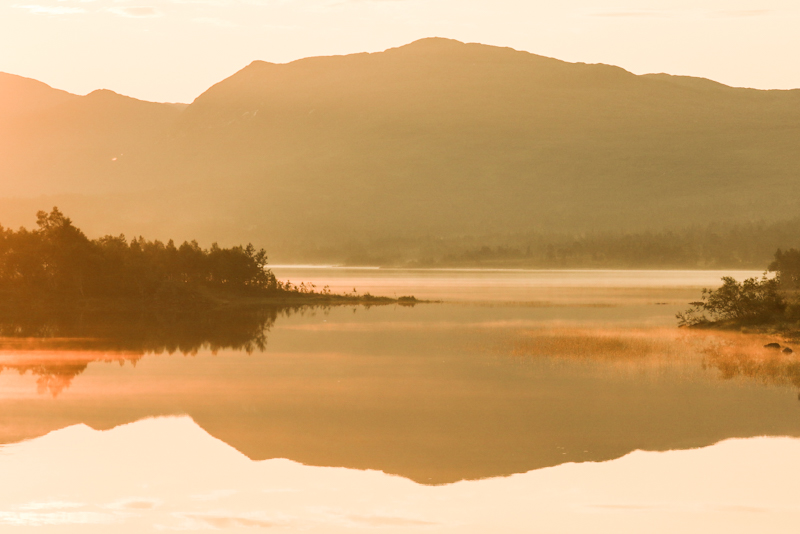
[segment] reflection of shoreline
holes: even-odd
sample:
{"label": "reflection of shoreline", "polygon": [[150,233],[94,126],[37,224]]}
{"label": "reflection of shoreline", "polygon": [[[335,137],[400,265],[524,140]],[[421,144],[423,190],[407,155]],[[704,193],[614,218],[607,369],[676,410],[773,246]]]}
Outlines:
{"label": "reflection of shoreline", "polygon": [[188,314],[167,319],[152,314],[142,315],[133,313],[109,315],[48,314],[12,320],[0,320],[0,372],[11,370],[36,376],[37,389],[40,394],[48,392],[55,397],[71,384],[74,378],[84,372],[89,363],[99,361],[135,364],[145,354],[176,353],[192,356],[202,350],[216,351],[229,349],[250,352],[266,350],[268,332],[279,315],[293,313],[302,307],[260,307],[225,312]]}
{"label": "reflection of shoreline", "polygon": [[[81,422],[99,430],[158,415],[188,415],[204,430],[251,459],[288,458],[308,465],[376,469],[432,485],[518,473],[565,463],[601,461],[619,457],[637,449],[662,450],[701,447],[727,438],[763,435],[797,435],[795,395],[774,388],[746,387],[717,381],[700,368],[701,352],[679,359],[682,343],[672,343],[676,355],[661,359],[654,353],[642,360],[604,360],[510,357],[510,351],[486,355],[501,340],[516,341],[530,323],[498,323],[496,314],[483,316],[495,327],[478,330],[473,308],[432,307],[422,310],[448,322],[431,321],[428,330],[408,323],[423,318],[416,312],[387,309],[353,316],[349,309],[334,310],[325,317],[297,317],[271,337],[269,357],[249,357],[241,351],[222,351],[214,358],[203,349],[196,358],[154,357],[140,361],[135,371],[112,365],[91,367],[54,401],[31,391],[33,379],[0,375],[9,392],[0,401],[0,443],[15,443]],[[97,351],[93,357],[121,356]],[[662,332],[683,333],[673,328]]]}
{"label": "reflection of shoreline", "polygon": [[53,349],[137,352],[171,352],[194,353],[204,347],[214,350],[225,348],[231,348],[249,351],[262,350],[266,345],[266,334],[280,313],[289,313],[302,307],[264,307],[211,312],[198,312],[166,316],[134,310],[123,313],[58,313],[30,315],[21,317],[0,317],[0,337],[4,338],[0,344],[0,348],[33,341],[39,348],[45,346]]}
{"label": "reflection of shoreline", "polygon": [[[0,317],[0,374],[5,370],[15,370],[22,374],[30,373],[37,377],[37,390],[41,394],[49,391],[54,398],[70,385],[74,378],[84,372],[88,364],[96,361],[124,363],[128,361],[134,364],[146,354],[179,353],[192,356],[203,350],[215,354],[223,349],[249,353],[266,351],[268,334],[278,317],[318,310],[327,310],[342,303],[360,305],[369,308],[371,300],[361,304],[356,297],[345,301],[320,304],[287,304],[235,307],[230,309],[162,316],[151,312],[133,312],[109,314],[89,313],[77,314],[66,312],[28,315],[14,318]],[[412,306],[416,302],[408,304],[401,300],[397,304]]]}

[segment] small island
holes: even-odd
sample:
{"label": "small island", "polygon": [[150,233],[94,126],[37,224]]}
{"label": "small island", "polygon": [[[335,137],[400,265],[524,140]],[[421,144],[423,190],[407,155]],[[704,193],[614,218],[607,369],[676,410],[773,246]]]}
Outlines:
{"label": "small island", "polygon": [[715,290],[703,289],[702,297],[700,301],[690,303],[690,308],[676,315],[680,327],[734,329],[779,335],[788,339],[800,340],[800,250],[794,249],[783,251],[778,248],[773,260],[761,278],[750,278],[738,283],[733,277],[722,277],[722,287]]}
{"label": "small island", "polygon": [[332,293],[328,287],[318,289],[313,284],[282,282],[268,269],[266,251],[252,245],[223,248],[214,243],[209,249],[202,249],[195,240],[176,246],[172,240],[165,243],[140,237],[129,240],[123,235],[90,239],[55,207],[49,212],[37,212],[37,229],[0,229],[0,312],[6,316],[32,309],[42,311],[88,310],[92,312],[149,311],[170,315],[191,312],[217,311],[266,305],[279,306],[358,304],[370,305],[389,304],[413,305],[420,301],[410,296],[395,298],[361,295],[341,295]]}

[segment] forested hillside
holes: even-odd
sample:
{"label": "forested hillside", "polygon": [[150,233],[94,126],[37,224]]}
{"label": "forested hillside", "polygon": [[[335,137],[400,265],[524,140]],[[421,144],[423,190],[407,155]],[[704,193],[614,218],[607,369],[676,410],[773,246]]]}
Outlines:
{"label": "forested hillside", "polygon": [[[230,244],[246,240],[268,248],[276,261],[346,261],[377,245],[388,249],[379,255],[394,263],[425,261],[420,242],[464,242],[455,249],[428,254],[442,264],[474,251],[514,245],[525,254],[530,244],[513,236],[536,235],[556,246],[590,233],[652,235],[645,232],[685,232],[710,225],[769,224],[795,217],[800,185],[800,91],[765,91],[732,88],[706,80],[662,75],[637,76],[613,66],[574,64],[503,48],[439,39],[427,39],[381,53],[306,59],[283,65],[256,62],[206,91],[187,107],[142,102],[102,90],[80,98],[44,90],[40,105],[26,104],[23,111],[0,120],[0,205],[6,224],[29,224],[29,214],[42,205],[57,204],[84,222],[87,233],[122,232]],[[0,95],[7,84],[7,78],[0,78]]]}

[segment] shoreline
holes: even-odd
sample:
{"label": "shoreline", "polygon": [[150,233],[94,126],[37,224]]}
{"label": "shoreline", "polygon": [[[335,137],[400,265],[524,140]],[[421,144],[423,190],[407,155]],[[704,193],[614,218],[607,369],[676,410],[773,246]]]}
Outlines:
{"label": "shoreline", "polygon": [[119,298],[99,299],[78,299],[67,297],[55,297],[31,298],[4,295],[0,296],[0,321],[23,319],[33,316],[55,316],[67,314],[101,314],[105,313],[115,315],[138,314],[149,314],[178,317],[188,315],[215,314],[225,312],[243,312],[273,308],[297,308],[305,306],[337,306],[354,305],[367,306],[390,305],[413,306],[417,304],[432,303],[437,301],[421,300],[411,296],[391,297],[368,295],[347,295],[318,293],[284,292],[262,295],[239,295],[220,292],[204,291],[187,295],[183,298],[162,300],[154,299]]}

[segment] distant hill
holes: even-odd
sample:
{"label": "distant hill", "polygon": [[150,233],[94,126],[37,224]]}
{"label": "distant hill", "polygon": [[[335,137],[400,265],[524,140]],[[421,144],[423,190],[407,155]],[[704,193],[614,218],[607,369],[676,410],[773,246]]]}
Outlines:
{"label": "distant hill", "polygon": [[0,73],[0,121],[11,116],[41,111],[78,98],[78,96],[67,92],[55,89],[39,81],[10,74]]}
{"label": "distant hill", "polygon": [[161,184],[170,163],[164,159],[164,145],[181,110],[173,106],[140,101],[105,90],[97,90],[85,96],[66,99],[57,105],[45,107],[44,102],[30,103],[31,112],[8,117],[0,126],[1,173],[11,178],[0,183],[0,196],[26,196],[74,193],[95,195],[118,191],[140,190],[147,185]]}
{"label": "distant hill", "polygon": [[640,231],[719,222],[771,221],[797,216],[800,180],[800,91],[766,91],[728,87],[708,80],[660,74],[637,76],[614,66],[569,63],[509,49],[440,39],[427,39],[375,54],[309,58],[282,65],[257,61],[206,91],[186,108],[141,102],[104,91],[46,106],[28,103],[29,112],[1,123],[0,197],[18,199],[0,203],[8,219],[55,202],[89,232],[120,231],[179,237],[192,235],[229,244],[250,239],[285,261],[308,257],[320,259],[344,243],[533,232]]}

